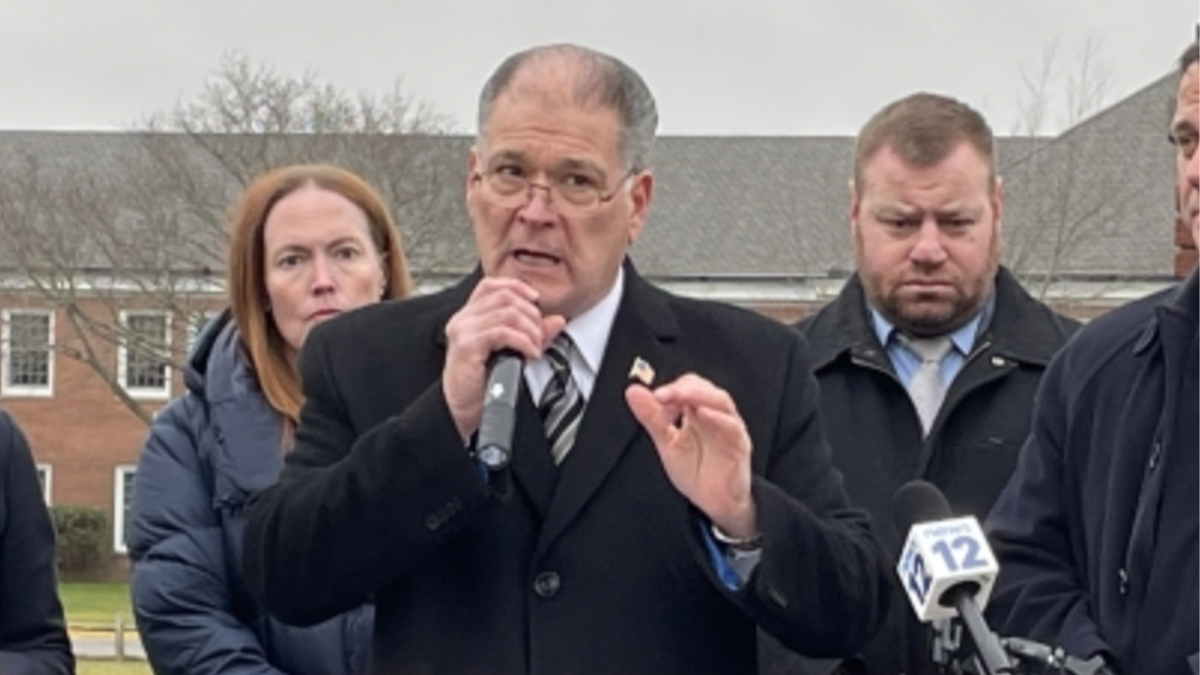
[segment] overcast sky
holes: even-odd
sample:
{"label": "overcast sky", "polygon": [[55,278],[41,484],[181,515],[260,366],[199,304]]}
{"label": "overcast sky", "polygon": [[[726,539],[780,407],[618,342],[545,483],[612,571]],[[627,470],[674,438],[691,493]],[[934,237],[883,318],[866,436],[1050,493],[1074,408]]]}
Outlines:
{"label": "overcast sky", "polygon": [[237,50],[282,72],[300,74],[308,67],[340,87],[381,92],[400,75],[410,91],[458,120],[460,131],[472,132],[475,97],[488,74],[507,54],[538,43],[573,41],[613,53],[640,71],[658,97],[662,134],[853,134],[872,112],[892,99],[921,88],[951,94],[982,110],[999,133],[1011,131],[1017,121],[1022,69],[1036,70],[1048,45],[1060,44],[1061,95],[1089,36],[1101,42],[1099,57],[1111,74],[1110,103],[1165,74],[1195,30],[1197,0],[603,0],[594,3],[545,0],[0,0],[0,129],[120,129],[195,93],[226,51]]}

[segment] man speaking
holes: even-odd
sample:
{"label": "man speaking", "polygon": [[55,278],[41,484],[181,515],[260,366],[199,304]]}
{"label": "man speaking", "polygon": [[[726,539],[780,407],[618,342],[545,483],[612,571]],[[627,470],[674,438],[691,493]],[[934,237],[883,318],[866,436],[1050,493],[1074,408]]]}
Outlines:
{"label": "man speaking", "polygon": [[[802,653],[828,657],[849,653],[872,635],[887,609],[890,570],[861,512],[850,509],[819,426],[814,383],[801,339],[783,325],[738,309],[675,297],[648,285],[625,258],[651,206],[654,180],[645,163],[657,121],[655,102],[639,75],[617,59],[580,47],[557,45],[522,52],[501,63],[480,94],[478,142],[470,154],[466,193],[482,271],[440,294],[352,313],[313,332],[300,362],[307,400],[281,482],[260,495],[250,508],[244,563],[251,588],[285,621],[312,623],[373,597],[377,606],[372,673],[620,673],[752,673],[756,665],[756,626]],[[525,357],[510,460],[475,453],[490,360],[505,349]]]}

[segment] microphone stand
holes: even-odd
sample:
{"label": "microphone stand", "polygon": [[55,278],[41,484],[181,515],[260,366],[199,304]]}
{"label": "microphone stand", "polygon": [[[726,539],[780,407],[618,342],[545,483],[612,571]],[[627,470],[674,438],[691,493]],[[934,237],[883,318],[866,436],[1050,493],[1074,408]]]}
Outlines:
{"label": "microphone stand", "polygon": [[974,646],[977,660],[982,669],[982,675],[999,675],[1016,673],[1000,643],[990,629],[984,619],[978,605],[974,602],[971,593],[958,593],[954,600],[959,615]]}

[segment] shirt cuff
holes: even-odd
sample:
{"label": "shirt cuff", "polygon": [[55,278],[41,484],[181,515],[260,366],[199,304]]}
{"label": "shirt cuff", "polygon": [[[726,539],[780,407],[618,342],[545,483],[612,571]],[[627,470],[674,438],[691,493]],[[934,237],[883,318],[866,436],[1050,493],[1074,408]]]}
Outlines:
{"label": "shirt cuff", "polygon": [[736,550],[718,543],[712,535],[708,523],[702,521],[698,523],[704,544],[715,573],[722,584],[730,591],[738,591],[746,584],[761,560],[761,549],[746,551]]}

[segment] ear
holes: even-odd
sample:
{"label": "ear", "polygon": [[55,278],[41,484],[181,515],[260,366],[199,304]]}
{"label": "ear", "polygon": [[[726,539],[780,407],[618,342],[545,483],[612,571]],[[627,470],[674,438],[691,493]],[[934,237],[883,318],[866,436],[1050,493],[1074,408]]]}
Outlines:
{"label": "ear", "polygon": [[654,183],[653,173],[649,169],[641,171],[631,178],[630,198],[632,205],[632,209],[628,240],[631,245],[635,242],[641,232],[650,207],[653,193]]}
{"label": "ear", "polygon": [[1001,229],[1003,205],[1003,196],[1002,177],[997,175],[993,188],[991,198],[991,205],[993,212],[996,232],[999,234]]}
{"label": "ear", "polygon": [[851,231],[854,232],[858,229],[858,222],[860,215],[861,201],[854,178],[848,180],[848,189],[850,198],[850,202],[848,208],[848,219]]}
{"label": "ear", "polygon": [[468,153],[468,170],[466,178],[466,189],[468,196],[477,189],[482,180],[482,172],[483,168],[482,163],[481,154],[477,146],[472,146]]}
{"label": "ear", "polygon": [[482,172],[483,168],[480,151],[477,146],[473,146],[468,152],[468,169],[465,188],[467,210],[472,222],[476,222],[477,201],[482,182]]}
{"label": "ear", "polygon": [[381,300],[387,296],[390,284],[388,261],[388,253],[384,252],[378,255],[378,262],[380,274],[380,287],[378,295]]}

